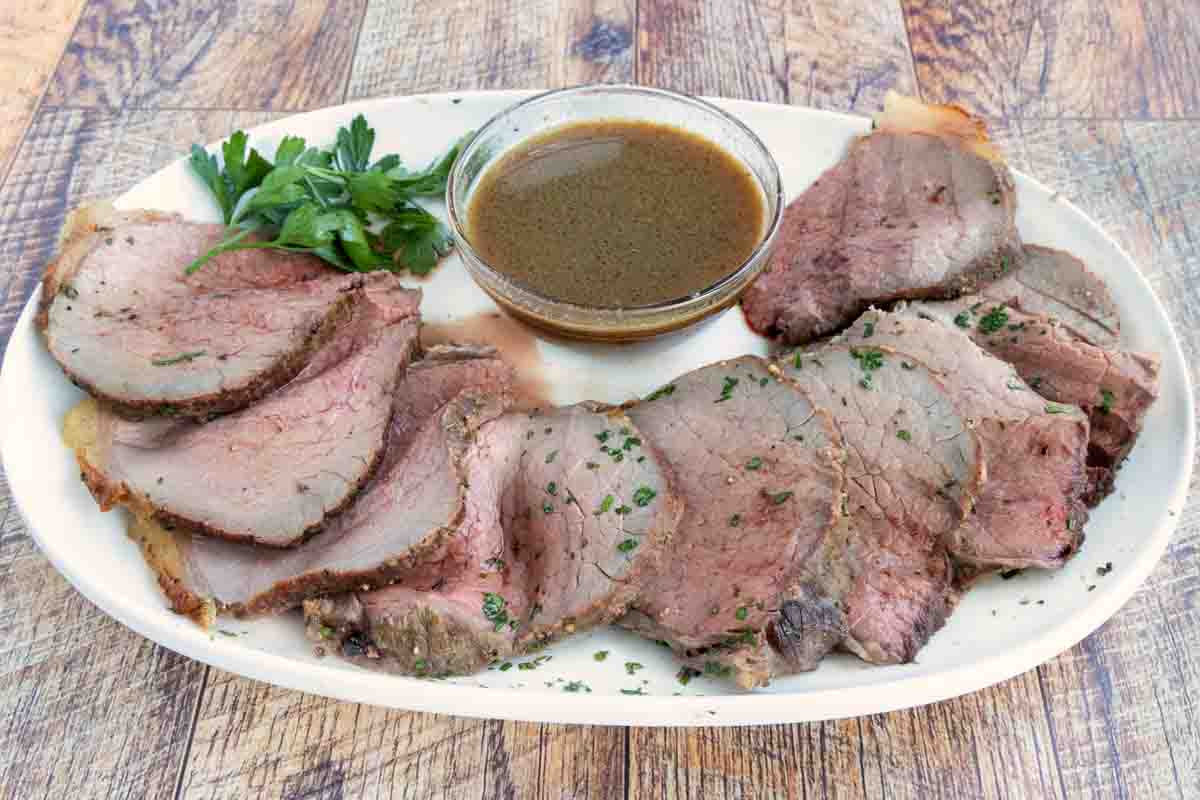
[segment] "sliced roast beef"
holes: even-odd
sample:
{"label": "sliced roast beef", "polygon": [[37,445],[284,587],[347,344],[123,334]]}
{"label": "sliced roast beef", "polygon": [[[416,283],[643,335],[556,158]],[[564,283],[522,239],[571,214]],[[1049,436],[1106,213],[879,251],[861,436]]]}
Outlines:
{"label": "sliced roast beef", "polygon": [[451,535],[462,520],[465,476],[463,461],[468,444],[481,423],[498,415],[508,401],[511,370],[493,357],[419,361],[408,370],[397,392],[396,409],[390,425],[388,447],[378,470],[354,503],[302,546],[285,551],[184,534],[140,518],[132,530],[177,612],[206,617],[217,611],[242,615],[269,613],[297,606],[307,597],[365,586],[382,586],[453,557]]}
{"label": "sliced roast beef", "polygon": [[[954,302],[914,304],[913,311],[965,329],[979,346],[1013,366],[1020,377],[1042,396],[1053,402],[1077,406],[1089,414],[1090,428],[1087,463],[1089,475],[1085,501],[1094,507],[1111,491],[1116,470],[1131,449],[1142,426],[1144,416],[1158,394],[1159,359],[1155,355],[1098,347],[1067,326],[1040,314],[1031,314],[983,297],[966,297]],[[1001,313],[1007,317],[1003,328],[992,330],[982,322],[987,315]]]}
{"label": "sliced roast beef", "polygon": [[755,330],[788,343],[802,343],[845,326],[871,305],[906,298],[954,297],[989,283],[1020,259],[1021,247],[1014,220],[1016,200],[1012,176],[989,143],[983,125],[957,107],[928,106],[891,94],[873,132],[851,143],[846,155],[787,207],[772,260],[741,300],[748,321]]}
{"label": "sliced roast beef", "polygon": [[369,305],[356,309],[358,319],[345,326],[327,347],[337,353],[315,357],[325,368],[306,373],[260,402],[207,423],[164,420],[127,421],[106,410],[98,410],[95,442],[77,453],[87,484],[103,510],[124,504],[136,514],[188,532],[275,547],[293,546],[320,528],[328,517],[342,509],[365,483],[383,453],[397,382],[418,345],[419,322],[413,317],[382,327]]}
{"label": "sliced roast beef", "polygon": [[1011,270],[1001,279],[987,287],[982,293],[989,298],[1019,308],[1026,313],[1041,314],[1055,319],[1091,343],[1104,347],[1118,347],[1120,331],[1120,316],[1106,284],[1080,260],[1065,252],[1040,246],[1026,245],[1020,266]]}
{"label": "sliced roast beef", "polygon": [[[914,311],[901,310],[896,313],[867,312],[855,322],[844,338],[860,346],[885,345],[904,355],[913,356],[938,373],[960,413],[970,420],[981,442],[988,476],[973,511],[946,542],[953,557],[974,568],[1061,567],[1079,546],[1087,513],[1082,497],[1087,484],[1086,462],[1089,425],[1085,414],[1076,407],[1049,403],[1031,390],[1010,365],[983,352],[959,327],[920,318]],[[1004,328],[1008,319],[999,311],[984,319],[985,328]]]}
{"label": "sliced roast beef", "polygon": [[802,385],[814,404],[830,410],[847,452],[845,518],[802,565],[801,578],[781,604],[768,633],[784,663],[774,665],[778,672],[812,669],[842,629],[846,634],[836,643],[874,664],[907,662],[943,623],[957,599],[952,565],[944,542],[971,510],[986,474],[982,448],[969,422],[956,408],[947,388],[922,362],[886,347],[837,344],[810,351],[799,351],[780,363],[785,374]]}
{"label": "sliced roast beef", "polygon": [[583,404],[540,414],[508,414],[482,427],[466,459],[468,492],[466,514],[454,538],[463,565],[456,571],[440,569],[434,582],[412,580],[375,592],[305,602],[309,634],[339,644],[341,654],[381,668],[412,674],[451,674],[475,671],[495,659],[536,648],[562,635],[612,620],[623,614],[636,596],[642,576],[654,565],[683,512],[670,469],[624,413]]}
{"label": "sliced roast beef", "polygon": [[126,416],[166,415],[203,417],[244,407],[295,377],[319,348],[352,319],[355,307],[371,304],[390,321],[415,314],[419,294],[402,291],[395,275],[344,275],[327,268],[316,258],[256,249],[220,254],[192,275],[184,274],[188,264],[223,238],[223,226],[198,224],[155,212],[116,212],[109,208],[91,208],[71,216],[59,257],[46,270],[37,320],[51,353],[73,382]]}
{"label": "sliced roast beef", "polygon": [[679,377],[628,411],[641,433],[658,446],[677,477],[686,510],[664,557],[643,579],[636,610],[621,622],[649,638],[669,642],[677,652],[702,660],[711,672],[733,672],[742,686],[763,685],[770,675],[763,632],[782,592],[791,584],[798,569],[820,544],[840,511],[843,453],[828,413],[815,408],[799,385],[770,374],[765,360],[749,356],[713,364]]}

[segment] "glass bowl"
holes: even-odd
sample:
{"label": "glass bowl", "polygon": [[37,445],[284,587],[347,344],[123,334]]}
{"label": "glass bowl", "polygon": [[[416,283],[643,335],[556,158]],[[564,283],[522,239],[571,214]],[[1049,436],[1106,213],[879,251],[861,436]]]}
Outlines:
{"label": "glass bowl", "polygon": [[[641,86],[604,84],[550,91],[525,100],[497,114],[478,131],[455,162],[449,177],[446,200],[453,236],[466,267],[477,284],[514,317],[550,332],[575,339],[620,341],[641,339],[680,329],[731,305],[767,264],[782,214],[782,187],[777,165],[762,141],[740,121],[705,101],[674,92]],[[537,134],[572,123],[613,119],[649,121],[674,126],[708,139],[737,158],[755,179],[764,199],[765,219],[763,238],[748,258],[715,283],[693,294],[656,304],[618,308],[581,305],[551,298],[509,277],[485,262],[468,239],[470,198],[481,176],[507,152]]]}

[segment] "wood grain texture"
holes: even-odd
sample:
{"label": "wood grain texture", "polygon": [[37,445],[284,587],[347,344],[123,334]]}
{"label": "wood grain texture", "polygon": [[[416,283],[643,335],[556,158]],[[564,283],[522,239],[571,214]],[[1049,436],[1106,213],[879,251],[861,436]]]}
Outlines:
{"label": "wood grain texture", "polygon": [[638,4],[638,82],[693,94],[721,96],[773,102],[788,102],[787,56],[784,38],[786,13],[783,0],[723,0],[719,2],[696,2],[692,0],[641,0]]}
{"label": "wood grain texture", "polygon": [[189,762],[182,777],[180,798],[439,798],[598,798],[609,800],[624,797],[624,731],[618,728],[543,725],[460,719],[437,715],[399,712],[327,700],[273,687],[213,670],[201,705]]}
{"label": "wood grain texture", "polygon": [[0,120],[0,180],[6,175],[14,152],[44,92],[82,11],[85,0],[10,0],[0,7],[0,77],[0,107],[5,110]]}
{"label": "wood grain texture", "polygon": [[1120,0],[1098,3],[1088,0],[903,0],[920,84],[925,100],[963,102],[978,112],[997,117],[1195,118],[1200,112],[1200,20],[1192,3],[1175,0]]}
{"label": "wood grain texture", "polygon": [[786,48],[790,103],[836,110],[871,113],[878,109],[886,92],[891,88],[909,95],[916,94],[916,83],[904,19],[899,4],[872,0],[790,0],[786,17]]}
{"label": "wood grain texture", "polygon": [[205,667],[137,636],[92,606],[45,560],[27,535],[9,494],[6,479],[0,479],[0,798],[75,796],[122,798],[171,798],[180,771]]}
{"label": "wood grain texture", "polygon": [[342,101],[365,0],[318,0],[298,4],[281,0],[243,0],[217,3],[194,0],[94,0],[88,6],[47,94],[47,104],[113,109],[128,107],[222,108],[300,110],[335,104]]}
{"label": "wood grain texture", "polygon": [[457,90],[512,88],[549,88],[598,81],[628,81],[633,79],[633,50],[634,0],[443,0],[435,4],[409,0],[379,0],[370,4],[363,24],[348,92],[350,98]]}

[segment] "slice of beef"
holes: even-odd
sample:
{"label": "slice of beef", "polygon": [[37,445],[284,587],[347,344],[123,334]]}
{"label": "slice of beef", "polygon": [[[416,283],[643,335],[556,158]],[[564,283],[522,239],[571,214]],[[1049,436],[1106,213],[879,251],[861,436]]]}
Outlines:
{"label": "slice of beef", "polygon": [[909,662],[950,613],[959,595],[945,541],[971,510],[986,475],[982,447],[970,423],[956,408],[947,388],[922,362],[886,347],[836,344],[809,351],[799,351],[779,363],[784,373],[804,387],[813,403],[830,410],[847,452],[845,521],[835,526],[818,551],[803,563],[801,577],[784,601],[768,632],[783,660],[774,666],[778,673],[812,669],[840,629],[847,631],[837,644],[873,663]]}
{"label": "slice of beef", "polygon": [[298,605],[306,598],[323,593],[382,586],[451,557],[452,534],[464,517],[465,452],[479,424],[500,414],[509,399],[512,371],[496,358],[469,358],[417,362],[408,370],[397,391],[396,409],[390,424],[388,446],[377,472],[353,504],[303,545],[286,551],[173,532],[152,521],[139,519],[132,530],[176,611],[201,618],[217,612],[250,615],[278,612]]}
{"label": "slice of beef", "polygon": [[1019,308],[1026,313],[1041,314],[1055,319],[1091,343],[1104,347],[1118,347],[1120,332],[1120,316],[1106,284],[1080,260],[1065,252],[1039,246],[1025,245],[1021,266],[1008,272],[1004,277],[984,289],[983,294],[989,298]]}
{"label": "slice of beef", "polygon": [[438,569],[432,586],[427,579],[356,596],[321,598],[304,604],[309,633],[336,642],[343,654],[369,665],[410,674],[455,674],[475,671],[493,660],[538,648],[562,635],[617,619],[635,598],[642,578],[655,564],[683,511],[670,469],[624,412],[584,404],[537,414],[507,414],[482,428],[466,460],[468,491],[466,515],[455,536],[457,552],[465,554],[457,571]]}
{"label": "slice of beef", "polygon": [[[988,476],[973,511],[946,542],[953,557],[977,570],[992,568],[1060,568],[1079,546],[1088,513],[1082,499],[1086,484],[1086,462],[1089,425],[1085,414],[1076,407],[1048,403],[1015,374],[1011,366],[978,348],[960,327],[920,318],[911,310],[902,309],[894,313],[868,311],[847,331],[845,339],[860,346],[885,345],[904,355],[913,356],[938,373],[960,413],[970,421],[981,442]],[[998,313],[984,320],[985,328],[1004,327],[1008,320]]]}
{"label": "slice of beef", "polygon": [[[968,297],[952,302],[914,304],[913,311],[965,329],[979,346],[1013,366],[1020,377],[1042,396],[1053,402],[1077,406],[1089,415],[1090,429],[1088,452],[1088,485],[1084,500],[1093,507],[1111,492],[1116,470],[1130,451],[1142,426],[1146,412],[1157,396],[1159,359],[1156,355],[1099,347],[1066,326],[1041,314],[1033,314],[981,297]],[[981,319],[998,309],[1008,317],[1003,328],[991,332],[980,328]]]}
{"label": "slice of beef", "polygon": [[358,318],[342,329],[328,347],[333,355],[318,354],[315,360],[325,368],[308,372],[256,404],[207,423],[163,420],[127,421],[106,410],[99,411],[95,442],[77,453],[87,484],[103,510],[124,504],[137,515],[188,532],[275,547],[294,546],[320,528],[326,519],[346,507],[369,477],[383,453],[398,380],[418,346],[419,322],[413,317],[382,327],[369,305],[357,309]]}
{"label": "slice of beef", "polygon": [[1020,259],[1021,247],[1014,220],[1016,199],[1012,175],[990,146],[982,124],[956,107],[928,107],[891,95],[874,131],[851,143],[845,156],[787,207],[771,263],[743,296],[742,303],[749,324],[760,333],[797,345],[845,326],[871,305],[902,299],[954,297],[987,284]]}
{"label": "slice of beef", "polygon": [[641,433],[658,446],[677,477],[686,511],[663,559],[644,579],[635,612],[621,622],[650,639],[666,641],[679,653],[701,659],[711,672],[734,672],[737,682],[746,687],[764,684],[770,676],[762,633],[783,591],[794,581],[796,570],[820,544],[840,510],[842,492],[841,449],[829,413],[815,408],[798,384],[773,376],[765,360],[749,356],[713,364],[679,377],[628,411]]}
{"label": "slice of beef", "polygon": [[118,212],[98,207],[71,216],[59,257],[46,269],[37,319],[51,353],[74,383],[131,418],[153,415],[204,417],[241,408],[296,377],[315,352],[352,319],[354,308],[373,303],[391,321],[415,314],[420,294],[402,291],[397,277],[382,273],[369,276],[338,274],[313,257],[259,250],[231,252],[218,256],[191,276],[185,274],[186,265],[224,237],[223,226],[195,224],[155,212]]}

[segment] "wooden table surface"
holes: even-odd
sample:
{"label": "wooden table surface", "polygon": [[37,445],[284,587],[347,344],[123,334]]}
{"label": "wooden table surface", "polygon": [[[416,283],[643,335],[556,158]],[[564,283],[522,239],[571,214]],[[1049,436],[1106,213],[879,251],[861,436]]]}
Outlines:
{"label": "wooden table surface", "polygon": [[[699,93],[871,113],[890,87],[934,101],[961,101],[986,116],[1012,162],[1077,201],[1129,250],[1168,307],[1193,361],[1200,351],[1200,29],[1194,0],[305,0],[3,0],[0,26],[0,346],[29,295],[70,206],[117,194],[200,142],[288,114],[366,97],[460,89],[548,87],[598,80],[635,81]],[[0,798],[491,797],[987,798],[1200,798],[1200,512],[1190,503],[1166,556],[1141,591],[1102,628],[1074,649],[1026,674],[967,697],[908,711],[834,722],[735,729],[621,729],[479,721],[358,706],[278,689],[195,663],[132,634],[86,601],[40,556],[0,476]]]}

